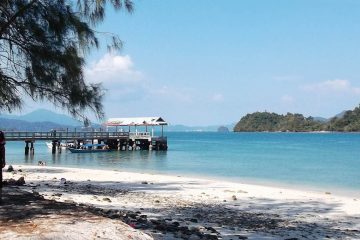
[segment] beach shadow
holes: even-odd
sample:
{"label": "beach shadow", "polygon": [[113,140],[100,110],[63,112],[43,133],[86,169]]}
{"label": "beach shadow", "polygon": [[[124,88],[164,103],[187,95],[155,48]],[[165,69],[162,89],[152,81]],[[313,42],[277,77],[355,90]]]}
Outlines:
{"label": "beach shadow", "polygon": [[47,168],[42,169],[40,168],[29,168],[25,170],[27,171],[25,172],[32,173],[50,173],[54,174],[59,173],[65,173],[66,171],[61,169]]}
{"label": "beach shadow", "polygon": [[47,191],[54,191],[52,190],[61,191],[65,191],[70,192],[76,194],[104,195],[112,196],[113,197],[119,194],[122,194],[130,192],[145,192],[152,191],[150,192],[165,191],[176,191],[180,190],[178,183],[174,182],[164,183],[158,183],[154,184],[147,182],[137,182],[139,183],[122,181],[121,182],[107,181],[67,181],[66,184],[61,184],[60,178],[56,180],[56,181],[50,184],[43,185],[41,181],[32,181],[31,184],[41,186],[41,189]]}
{"label": "beach shadow", "polygon": [[46,200],[38,194],[25,191],[17,187],[11,187],[7,186],[1,190],[0,213],[0,221],[1,225],[11,222],[22,222],[27,219],[27,220],[40,217],[46,217],[47,215],[54,214],[71,215],[81,210],[74,204],[66,203],[55,202],[57,201]]}

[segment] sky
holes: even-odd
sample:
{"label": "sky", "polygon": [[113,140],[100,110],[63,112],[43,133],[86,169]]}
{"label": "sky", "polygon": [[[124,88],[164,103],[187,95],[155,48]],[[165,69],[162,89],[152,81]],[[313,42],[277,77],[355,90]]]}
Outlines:
{"label": "sky", "polygon": [[[85,77],[87,82],[102,82],[107,91],[104,101],[106,117],[161,116],[171,124],[200,125],[212,125],[234,123],[249,112],[264,111],[281,113],[294,112],[312,116],[331,117],[340,112],[358,106],[360,102],[360,1],[354,0],[225,0],[221,1],[209,0],[184,1],[178,0],[135,0],[135,13],[114,12],[110,7],[106,13],[105,21],[96,28],[101,32],[110,32],[118,35],[124,43],[122,51],[110,53],[103,47],[92,52],[86,59]],[[109,39],[102,33],[99,38],[105,43]],[[39,104],[38,107],[52,108],[46,104]]]}

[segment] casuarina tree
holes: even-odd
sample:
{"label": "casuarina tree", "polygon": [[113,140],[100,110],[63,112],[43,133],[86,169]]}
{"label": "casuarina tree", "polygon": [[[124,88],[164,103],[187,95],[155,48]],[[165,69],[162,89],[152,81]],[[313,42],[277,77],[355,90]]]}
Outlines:
{"label": "casuarina tree", "polygon": [[[79,118],[84,117],[87,110],[92,110],[100,118],[104,117],[102,99],[104,91],[101,85],[87,83],[84,78],[83,71],[85,63],[84,59],[91,49],[100,47],[99,36],[95,29],[96,25],[104,19],[107,5],[119,10],[123,10],[129,12],[133,11],[133,0],[0,0],[0,111],[10,111],[21,108],[25,95],[36,101],[47,100],[59,107],[66,109],[74,116]],[[111,35],[112,40],[108,47],[117,49],[121,48],[121,40],[115,35]]]}

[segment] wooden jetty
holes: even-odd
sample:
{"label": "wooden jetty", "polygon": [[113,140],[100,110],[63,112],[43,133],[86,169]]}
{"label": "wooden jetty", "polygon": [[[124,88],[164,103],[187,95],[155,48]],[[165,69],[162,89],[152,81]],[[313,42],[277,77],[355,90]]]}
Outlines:
{"label": "wooden jetty", "polygon": [[[6,141],[25,141],[25,155],[34,154],[35,150],[34,143],[39,140],[52,141],[52,153],[61,152],[60,143],[63,142],[73,142],[77,148],[82,144],[89,141],[94,142],[95,140],[99,143],[105,143],[111,149],[122,151],[135,150],[151,150],[166,151],[168,147],[167,144],[167,137],[164,136],[162,127],[168,124],[160,117],[148,117],[144,118],[117,118],[109,119],[104,125],[106,126],[106,130],[96,131],[60,131],[40,132],[20,131],[4,131],[5,135]],[[161,136],[154,136],[154,127],[161,127]],[[145,131],[138,131],[138,128],[145,128]],[[148,131],[150,127],[152,132]]]}

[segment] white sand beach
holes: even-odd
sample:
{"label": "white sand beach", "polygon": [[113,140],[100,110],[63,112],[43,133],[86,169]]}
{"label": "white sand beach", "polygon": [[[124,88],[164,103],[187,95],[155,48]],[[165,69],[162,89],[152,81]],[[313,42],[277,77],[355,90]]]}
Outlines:
{"label": "white sand beach", "polygon": [[[355,197],[335,195],[329,192],[320,192],[254,185],[214,180],[154,174],[72,168],[64,168],[41,166],[23,166],[17,165],[14,172],[4,172],[4,180],[24,177],[26,184],[18,188],[31,192],[39,193],[46,199],[64,203],[76,204],[112,223],[119,222],[123,228],[123,233],[108,238],[117,239],[279,239],[360,239],[360,199]],[[73,235],[79,235],[81,231],[87,232],[94,227],[90,224],[84,224],[76,231],[72,231]],[[126,231],[136,231],[136,238],[125,237],[130,236]],[[11,233],[0,230],[0,239]],[[76,219],[73,224],[81,224],[81,219]],[[63,234],[67,234],[66,228]]]}

